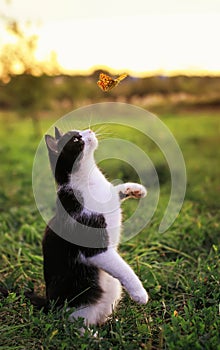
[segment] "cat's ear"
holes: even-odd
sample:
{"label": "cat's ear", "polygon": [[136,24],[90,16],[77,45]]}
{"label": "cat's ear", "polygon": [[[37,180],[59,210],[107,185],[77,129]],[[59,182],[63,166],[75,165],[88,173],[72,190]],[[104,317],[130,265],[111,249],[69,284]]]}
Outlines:
{"label": "cat's ear", "polygon": [[52,171],[54,176],[55,176],[55,171],[58,158],[58,151],[57,142],[55,138],[49,135],[45,135],[45,141],[47,146],[48,152],[51,168]]}
{"label": "cat's ear", "polygon": [[63,135],[63,134],[56,126],[55,129],[55,136],[56,140],[59,140]]}
{"label": "cat's ear", "polygon": [[57,154],[58,153],[57,142],[55,138],[49,135],[45,135],[45,140],[49,153]]}

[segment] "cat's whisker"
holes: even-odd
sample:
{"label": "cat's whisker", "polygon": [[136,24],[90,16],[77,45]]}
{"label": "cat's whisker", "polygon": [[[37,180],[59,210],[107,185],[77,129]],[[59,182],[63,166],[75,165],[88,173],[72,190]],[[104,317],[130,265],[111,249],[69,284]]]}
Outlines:
{"label": "cat's whisker", "polygon": [[89,121],[89,131],[91,129],[92,115],[91,113]]}
{"label": "cat's whisker", "polygon": [[113,133],[111,132],[101,132],[99,133],[95,132],[96,135],[113,135]]}
{"label": "cat's whisker", "polygon": [[102,136],[103,136],[103,137],[108,135],[110,136],[114,136],[114,133],[112,131],[108,132],[108,126],[104,125],[100,126],[97,130],[94,130],[95,133],[97,137]]}
{"label": "cat's whisker", "polygon": [[113,132],[112,131],[108,131],[96,130],[95,133],[98,134],[113,134]]}
{"label": "cat's whisker", "polygon": [[98,130],[104,130],[109,126],[105,125],[100,125],[98,128]]}
{"label": "cat's whisker", "polygon": [[102,131],[104,127],[102,126],[97,129],[93,128],[95,133],[98,133]]}
{"label": "cat's whisker", "polygon": [[73,130],[75,126],[71,123],[70,122],[69,120],[65,120],[65,121],[64,123],[61,119],[61,125],[60,123],[59,128],[64,131]]}
{"label": "cat's whisker", "polygon": [[98,133],[100,134],[95,134],[96,136],[99,140],[108,138],[112,136],[114,134],[110,133]]}

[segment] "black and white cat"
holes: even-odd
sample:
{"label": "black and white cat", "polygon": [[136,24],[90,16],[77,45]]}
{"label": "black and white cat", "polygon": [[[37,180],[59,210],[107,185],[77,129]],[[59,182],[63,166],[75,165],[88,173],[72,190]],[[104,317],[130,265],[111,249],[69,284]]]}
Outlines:
{"label": "black and white cat", "polygon": [[[49,135],[45,136],[51,166],[57,185],[57,201],[56,214],[46,228],[43,240],[44,271],[47,301],[53,301],[59,306],[63,305],[66,299],[70,307],[75,307],[75,311],[71,314],[70,319],[84,318],[86,325],[104,323],[111,314],[121,298],[121,285],[125,288],[133,300],[141,304],[147,303],[148,295],[139,279],[130,267],[120,256],[117,251],[120,235],[122,216],[120,206],[121,201],[130,197],[140,198],[146,196],[146,189],[141,185],[133,183],[127,183],[114,186],[108,181],[96,165],[94,158],[94,152],[99,144],[95,134],[92,130],[76,131],[70,131],[63,134],[55,127],[55,138]],[[84,244],[80,243],[83,236]],[[85,240],[87,236],[89,245]]]}

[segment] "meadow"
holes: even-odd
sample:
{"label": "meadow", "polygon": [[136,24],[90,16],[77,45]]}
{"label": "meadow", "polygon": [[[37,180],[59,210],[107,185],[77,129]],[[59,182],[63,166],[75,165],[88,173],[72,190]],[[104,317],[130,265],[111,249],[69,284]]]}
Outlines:
{"label": "meadow", "polygon": [[[181,148],[186,163],[188,183],[186,195],[182,210],[173,225],[163,234],[158,232],[158,227],[169,196],[170,186],[169,173],[156,148],[152,147],[149,155],[156,163],[161,186],[161,193],[158,208],[150,224],[138,236],[120,245],[120,251],[123,257],[132,267],[141,279],[150,296],[149,303],[145,306],[140,306],[134,303],[125,292],[116,312],[103,327],[93,327],[97,334],[95,338],[88,330],[82,337],[77,330],[83,320],[74,324],[68,323],[66,311],[51,310],[48,314],[35,310],[24,296],[24,292],[33,287],[40,293],[44,293],[42,264],[41,241],[45,224],[36,208],[32,191],[32,167],[34,155],[41,136],[36,134],[31,119],[20,119],[15,113],[9,112],[0,113],[0,231],[0,284],[10,290],[8,298],[0,297],[0,350],[39,349],[93,349],[160,350],[195,349],[220,350],[220,279],[219,254],[220,232],[220,201],[219,188],[220,169],[218,161],[220,156],[219,137],[220,127],[218,111],[197,112],[174,114],[159,115],[175,136]],[[113,178],[126,178],[126,168],[109,167],[107,163],[102,168]],[[42,135],[55,120],[49,116],[40,120],[40,127]],[[136,204],[132,201],[123,204],[124,216],[128,215]],[[135,180],[130,173],[130,180]]]}

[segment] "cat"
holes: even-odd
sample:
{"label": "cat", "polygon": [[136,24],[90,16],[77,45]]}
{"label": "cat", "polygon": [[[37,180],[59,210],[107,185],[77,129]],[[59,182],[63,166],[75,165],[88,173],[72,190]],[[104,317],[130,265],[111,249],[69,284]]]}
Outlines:
{"label": "cat", "polygon": [[74,130],[64,133],[55,127],[55,137],[45,134],[45,139],[51,167],[57,186],[56,214],[48,224],[42,241],[44,265],[44,275],[46,287],[46,294],[47,302],[53,301],[58,306],[63,306],[66,300],[69,307],[75,307],[69,317],[71,322],[82,316],[86,326],[104,324],[120,301],[122,294],[122,286],[126,289],[133,300],[141,304],[146,304],[148,300],[148,295],[139,279],[128,264],[124,261],[117,251],[120,237],[122,216],[120,205],[121,201],[131,197],[138,198],[144,197],[147,193],[144,186],[134,183],[126,183],[113,186],[105,177],[95,163],[94,153],[98,146],[98,140],[94,132],[90,129],[81,131]]}

